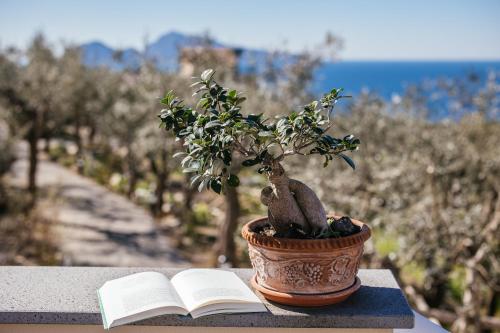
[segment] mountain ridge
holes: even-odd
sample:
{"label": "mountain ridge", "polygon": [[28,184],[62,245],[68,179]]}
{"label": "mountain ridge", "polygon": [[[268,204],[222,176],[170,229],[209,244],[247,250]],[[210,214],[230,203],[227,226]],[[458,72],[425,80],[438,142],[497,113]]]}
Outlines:
{"label": "mountain ridge", "polygon": [[[171,31],[162,35],[152,42],[147,44],[143,52],[141,52],[134,48],[116,49],[100,41],[91,41],[80,45],[82,52],[83,63],[90,67],[105,66],[117,70],[128,68],[135,69],[139,67],[142,58],[153,61],[160,70],[173,71],[177,70],[178,66],[178,48],[200,46],[206,44],[206,37],[195,35],[185,34],[175,31]],[[211,41],[212,47],[229,47],[217,41]],[[258,52],[261,50],[253,50],[244,48],[240,48],[247,52]]]}

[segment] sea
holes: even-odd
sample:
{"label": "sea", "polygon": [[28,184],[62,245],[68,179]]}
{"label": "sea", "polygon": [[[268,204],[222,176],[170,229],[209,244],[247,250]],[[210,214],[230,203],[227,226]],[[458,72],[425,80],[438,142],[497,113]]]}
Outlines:
{"label": "sea", "polygon": [[317,70],[312,89],[314,93],[320,94],[328,91],[332,88],[344,88],[346,93],[354,96],[365,90],[373,92],[386,99],[393,98],[398,95],[402,95],[410,85],[420,85],[430,82],[445,79],[465,78],[469,75],[475,75],[481,80],[485,80],[490,72],[497,72],[500,79],[500,61],[339,61],[332,63],[327,63]]}

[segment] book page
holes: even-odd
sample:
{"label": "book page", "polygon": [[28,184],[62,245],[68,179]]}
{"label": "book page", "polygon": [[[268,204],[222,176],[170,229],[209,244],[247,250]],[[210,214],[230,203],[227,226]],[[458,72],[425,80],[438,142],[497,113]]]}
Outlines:
{"label": "book page", "polygon": [[[163,274],[156,272],[142,272],[106,282],[99,290],[98,292],[103,313],[103,322],[109,327],[115,326],[118,320],[121,324],[128,322],[121,319],[130,317],[132,321],[160,314],[158,309],[162,309],[171,308],[169,313],[183,314],[187,314],[184,304],[169,280]],[[143,313],[144,315],[136,316]]]}
{"label": "book page", "polygon": [[[189,269],[176,274],[171,281],[185,305],[187,310],[191,312],[196,309],[204,306],[217,303],[221,304],[217,309],[223,309],[225,303],[234,308],[228,304],[241,303],[258,304],[260,311],[267,311],[261,301],[235,273],[228,271],[213,269]],[[253,312],[255,308],[250,306],[248,312]],[[242,306],[239,312],[243,310],[244,306]],[[212,312],[216,309],[212,308]]]}
{"label": "book page", "polygon": [[226,301],[222,303],[213,303],[199,307],[191,311],[190,313],[193,318],[197,318],[203,316],[214,314],[231,313],[239,313],[262,312],[267,312],[266,307],[261,303],[237,302]]}

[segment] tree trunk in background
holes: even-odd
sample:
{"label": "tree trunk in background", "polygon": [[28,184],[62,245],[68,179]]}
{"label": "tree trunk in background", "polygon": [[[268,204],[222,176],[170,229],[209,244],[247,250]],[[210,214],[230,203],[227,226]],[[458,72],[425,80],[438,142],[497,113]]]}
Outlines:
{"label": "tree trunk in background", "polygon": [[161,173],[156,175],[157,180],[156,181],[156,187],[155,191],[156,201],[154,207],[154,215],[157,216],[161,216],[163,210],[162,209],[164,202],[163,196],[166,189],[166,179],[167,175],[163,173]]}
{"label": "tree trunk in background", "polygon": [[38,158],[37,153],[37,146],[38,140],[34,126],[30,131],[28,136],[29,152],[29,158],[28,181],[28,190],[32,197],[36,197],[36,174]]}
{"label": "tree trunk in background", "polygon": [[478,279],[480,279],[474,265],[475,265],[474,259],[470,259],[466,264],[465,281],[465,288],[462,300],[463,304],[458,314],[458,318],[452,326],[452,331],[458,333],[480,333],[480,327],[481,292]]}
{"label": "tree trunk in background", "polygon": [[183,188],[183,200],[184,198],[183,210],[182,215],[190,218],[191,213],[192,209],[192,203],[194,196],[195,192],[194,188],[190,186],[190,175],[186,174],[185,177],[185,185]]}
{"label": "tree trunk in background", "polygon": [[47,155],[50,153],[50,143],[52,138],[50,132],[50,130],[47,130],[44,136],[45,143],[44,150]]}
{"label": "tree trunk in background", "polygon": [[129,174],[129,179],[127,191],[127,196],[129,199],[132,198],[133,194],[134,194],[137,181],[137,175],[135,171],[131,171]]}
{"label": "tree trunk in background", "polygon": [[237,227],[240,214],[240,205],[237,188],[231,186],[227,186],[225,195],[226,209],[226,213],[224,222],[220,228],[220,234],[217,245],[217,259],[219,264],[227,263],[231,265],[231,267],[238,267],[238,260],[236,252],[236,246],[234,236]]}
{"label": "tree trunk in background", "polygon": [[[496,291],[493,291],[491,297],[488,307],[488,311],[487,316],[491,317],[495,317],[499,304],[498,303],[500,292]],[[493,330],[489,329],[488,330],[484,330],[485,333],[493,333]]]}
{"label": "tree trunk in background", "polygon": [[127,169],[129,178],[127,191],[126,194],[129,199],[131,198],[135,191],[137,180],[137,172],[135,163],[135,159],[131,150],[130,146],[128,146],[127,161]]}
{"label": "tree trunk in background", "polygon": [[[426,300],[428,305],[433,308],[439,308],[443,305],[448,287],[448,277],[451,272],[451,268],[445,267],[444,266],[443,271],[432,274],[428,277],[432,282],[432,286],[431,290],[427,291],[424,296],[425,300]],[[433,260],[433,265],[437,265],[434,262]],[[433,266],[427,266],[430,267],[435,267]]]}
{"label": "tree trunk in background", "polygon": [[83,174],[84,171],[83,154],[82,140],[80,132],[81,132],[81,122],[79,113],[77,111],[75,118],[75,141],[77,148],[76,159],[77,157],[77,169],[79,174]]}
{"label": "tree trunk in background", "polygon": [[90,131],[88,140],[89,150],[89,151],[94,152],[94,150],[96,135],[97,131],[96,126],[93,122],[89,122],[90,124]]}
{"label": "tree trunk in background", "polygon": [[[182,233],[185,234],[187,233],[191,225],[194,221],[193,204],[193,200],[195,196],[195,191],[190,185],[190,181],[189,177],[186,177],[186,182],[183,188],[183,197],[184,201],[177,214],[178,214],[182,224]],[[181,242],[182,244],[182,239]]]}
{"label": "tree trunk in background", "polygon": [[43,119],[43,115],[41,111],[37,110],[34,113],[34,117],[32,125],[30,130],[28,134],[29,154],[28,182],[28,190],[31,196],[32,206],[36,203],[37,188],[36,183],[36,176],[38,164],[38,142],[41,134]]}
{"label": "tree trunk in background", "polygon": [[149,156],[151,168],[156,178],[156,184],[155,195],[156,199],[155,203],[153,207],[153,214],[156,216],[160,216],[162,213],[162,209],[164,202],[163,195],[167,187],[168,171],[167,161],[167,157],[168,153],[166,149],[162,149],[160,155],[160,161],[156,161],[153,155]]}

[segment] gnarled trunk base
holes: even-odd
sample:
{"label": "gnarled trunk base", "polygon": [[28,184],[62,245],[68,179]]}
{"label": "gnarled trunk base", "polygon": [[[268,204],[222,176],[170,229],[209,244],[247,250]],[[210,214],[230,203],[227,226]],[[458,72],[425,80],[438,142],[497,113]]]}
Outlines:
{"label": "gnarled trunk base", "polygon": [[277,163],[273,165],[269,178],[271,186],[265,187],[261,193],[261,202],[268,207],[268,220],[275,230],[278,237],[284,237],[290,234],[290,230],[299,229],[306,235],[316,235],[326,230],[328,226],[326,213],[321,202],[312,189],[303,183],[294,179],[290,179],[286,176],[282,167]]}

